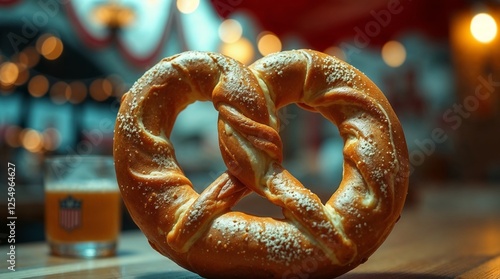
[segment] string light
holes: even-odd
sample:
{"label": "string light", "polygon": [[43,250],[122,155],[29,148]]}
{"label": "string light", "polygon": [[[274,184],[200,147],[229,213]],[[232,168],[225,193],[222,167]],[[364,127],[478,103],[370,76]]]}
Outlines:
{"label": "string light", "polygon": [[49,34],[44,34],[37,39],[36,45],[38,52],[48,60],[54,60],[58,58],[59,58],[63,51],[63,44],[61,40],[53,35]]}
{"label": "string light", "polygon": [[103,79],[102,82],[101,87],[102,85],[102,90],[106,99],[112,95],[113,91],[113,86],[112,82],[108,79]]}
{"label": "string light", "polygon": [[32,77],[28,84],[28,92],[34,97],[40,97],[46,94],[49,88],[49,82],[45,76],[41,75],[37,75],[37,76]]}
{"label": "string light", "polygon": [[40,59],[40,55],[37,51],[35,47],[31,46],[27,46],[19,55],[19,61],[24,64],[29,68],[31,68],[37,65]]}
{"label": "string light", "polygon": [[84,101],[87,95],[87,88],[85,84],[83,82],[79,81],[74,81],[69,84],[71,95],[68,99],[72,104],[78,104]]}
{"label": "string light", "polygon": [[274,34],[270,32],[264,32],[258,35],[257,44],[259,52],[264,56],[265,56],[272,53],[281,51],[282,47],[282,45],[280,39]]}
{"label": "string light", "polygon": [[198,8],[200,1],[198,0],[177,0],[176,4],[178,9],[181,13],[188,14],[192,13]]}
{"label": "string light", "polygon": [[228,43],[233,43],[237,41],[241,38],[243,32],[241,24],[236,20],[232,19],[227,19],[222,22],[219,27],[218,31],[219,37],[223,42]]}
{"label": "string light", "polygon": [[19,71],[18,77],[15,82],[14,84],[17,86],[23,85],[29,78],[29,72],[26,65],[22,64],[17,64]]}
{"label": "string light", "polygon": [[346,58],[344,51],[339,47],[335,46],[332,46],[328,48],[324,51],[327,55],[333,56],[341,60],[345,60]]}
{"label": "string light", "polygon": [[406,59],[406,50],[404,46],[399,42],[395,41],[389,41],[382,47],[382,51],[381,52],[382,58],[387,65],[394,68],[398,67],[402,65]]}
{"label": "string light", "polygon": [[14,85],[14,84],[18,78],[19,74],[19,69],[18,67],[15,63],[11,62],[5,62],[0,65],[0,83],[2,83],[2,85],[7,86]]}
{"label": "string light", "polygon": [[115,1],[109,1],[112,3],[104,3],[99,5],[94,9],[93,13],[92,18],[95,22],[104,26],[112,30],[115,29],[119,29],[130,25],[135,20],[136,16],[133,9]]}
{"label": "string light", "polygon": [[15,148],[19,147],[21,145],[20,136],[21,130],[18,126],[12,125],[7,127],[5,135],[5,141],[10,147]]}
{"label": "string light", "polygon": [[242,63],[247,65],[251,63],[254,57],[254,49],[250,41],[243,37],[234,43],[229,44],[225,43],[220,46],[220,52],[223,54],[233,58],[237,60]]}
{"label": "string light", "polygon": [[50,97],[52,101],[53,102],[57,104],[62,104],[66,102],[67,100],[66,96],[68,95],[67,90],[71,90],[68,85],[68,84],[62,81],[57,81],[50,89]]}
{"label": "string light", "polygon": [[494,40],[496,36],[497,32],[497,25],[495,20],[490,14],[486,13],[479,13],[474,16],[471,21],[470,28],[471,33],[476,40],[482,43],[488,43]]}
{"label": "string light", "polygon": [[43,142],[42,140],[43,147],[45,150],[52,151],[56,150],[60,145],[61,141],[61,137],[60,133],[57,129],[50,127],[51,128],[47,128],[43,133],[42,136]]}
{"label": "string light", "polygon": [[22,130],[20,134],[22,146],[27,150],[33,153],[39,152],[42,150],[43,144],[43,139],[40,133],[37,131],[33,129],[28,128],[23,130]]}
{"label": "string light", "polygon": [[91,83],[89,91],[90,95],[94,100],[99,101],[104,101],[107,99],[112,95],[113,91],[113,85],[110,80],[106,79],[96,79]]}
{"label": "string light", "polygon": [[113,89],[112,96],[114,96],[116,98],[120,99],[124,93],[126,89],[124,83],[123,79],[118,75],[116,74],[112,74],[107,77],[107,79],[111,82]]}

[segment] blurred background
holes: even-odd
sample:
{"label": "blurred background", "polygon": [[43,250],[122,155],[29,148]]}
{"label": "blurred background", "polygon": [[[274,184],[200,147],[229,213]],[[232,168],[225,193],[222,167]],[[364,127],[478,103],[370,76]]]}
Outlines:
{"label": "blurred background", "polygon": [[[108,0],[71,1],[67,0],[0,0],[0,169],[2,218],[7,215],[7,162],[16,164],[16,205],[18,217],[17,242],[43,240],[43,190],[42,161],[48,156],[65,154],[84,155],[93,154],[112,155],[113,128],[121,97],[144,72],[162,58],[187,50],[222,52],[248,65],[266,54],[282,50],[309,48],[335,55],[360,69],[380,87],[399,116],[406,134],[411,166],[410,205],[415,189],[426,186],[445,187],[452,185],[480,188],[500,188],[500,40],[496,31],[500,18],[500,1],[447,0],[439,1],[382,0],[366,1],[328,0],[305,1],[221,0]],[[280,110],[281,132],[285,146],[285,166],[306,185],[330,196],[341,180],[343,143],[335,127],[318,115],[290,106]],[[172,136],[178,160],[197,189],[203,189],[225,169],[218,150],[216,124],[217,114],[211,103],[194,103],[179,115]],[[135,226],[125,216],[124,229],[131,229]],[[0,234],[0,243],[6,243]]]}

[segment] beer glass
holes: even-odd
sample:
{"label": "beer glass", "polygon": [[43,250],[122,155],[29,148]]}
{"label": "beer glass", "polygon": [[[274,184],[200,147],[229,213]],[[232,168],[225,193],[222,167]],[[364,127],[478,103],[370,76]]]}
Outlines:
{"label": "beer glass", "polygon": [[87,258],[111,256],[116,253],[117,241],[121,226],[121,199],[116,179],[112,157],[106,156],[86,156],[68,155],[46,158],[44,166],[45,208],[45,232],[47,241],[49,245],[51,254],[59,256],[80,257]]}

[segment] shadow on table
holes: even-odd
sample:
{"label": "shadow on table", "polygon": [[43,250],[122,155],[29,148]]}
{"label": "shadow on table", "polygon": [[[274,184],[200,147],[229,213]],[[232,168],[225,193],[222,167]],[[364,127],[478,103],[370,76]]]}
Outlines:
{"label": "shadow on table", "polygon": [[[358,273],[346,274],[340,277],[342,279],[377,279],[381,278],[388,279],[448,279],[452,277],[427,274],[405,273],[389,273]],[[187,271],[173,271],[171,272],[159,272],[147,274],[136,277],[136,278],[141,279],[173,278],[178,279],[203,279],[203,277]]]}
{"label": "shadow on table", "polygon": [[140,279],[162,279],[166,278],[185,279],[202,279],[204,278],[196,274],[188,271],[173,271],[169,272],[153,272],[135,277],[135,278]]}
{"label": "shadow on table", "polygon": [[388,279],[449,279],[454,277],[435,275],[428,274],[406,273],[401,273],[395,272],[393,273],[389,272],[385,273],[381,272],[379,273],[359,273],[345,274],[338,279],[377,279],[381,278]]}
{"label": "shadow on table", "polygon": [[[338,279],[378,279],[382,278],[387,279],[449,279],[453,277],[439,275],[425,274],[412,273],[392,272],[382,272],[378,273],[357,273],[345,274]],[[204,279],[197,274],[186,271],[172,271],[170,272],[153,272],[136,277],[136,278],[141,279],[157,279],[164,278],[187,279]]]}

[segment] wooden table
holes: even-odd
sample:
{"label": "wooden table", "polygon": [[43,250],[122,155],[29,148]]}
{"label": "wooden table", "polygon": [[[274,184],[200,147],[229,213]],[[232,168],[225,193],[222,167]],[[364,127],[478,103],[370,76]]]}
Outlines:
{"label": "wooden table", "polygon": [[[339,278],[346,279],[371,278],[407,278],[412,279],[465,278],[500,278],[500,189],[487,188],[478,190],[430,190],[419,196],[417,203],[405,209],[401,219],[387,240],[366,263]],[[69,259],[50,256],[45,243],[24,244],[16,246],[16,272],[7,270],[5,258],[5,246],[2,246],[2,258],[0,278],[29,278],[33,277],[56,278],[201,278],[179,267],[173,262],[157,253],[149,247],[144,236],[140,232],[135,231],[121,234],[117,257],[89,260]]]}

